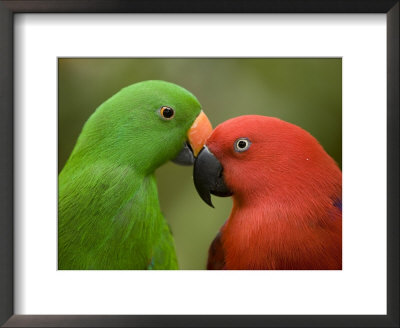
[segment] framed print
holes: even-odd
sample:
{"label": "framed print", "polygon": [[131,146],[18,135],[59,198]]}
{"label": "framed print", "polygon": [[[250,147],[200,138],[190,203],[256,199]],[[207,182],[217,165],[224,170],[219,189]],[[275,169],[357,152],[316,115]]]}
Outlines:
{"label": "framed print", "polygon": [[[291,327],[358,326],[395,327],[399,325],[398,261],[399,69],[399,2],[394,1],[311,1],[203,3],[111,1],[75,2],[65,1],[0,1],[1,47],[1,151],[0,168],[1,218],[0,323],[6,327],[29,326],[246,326]],[[254,213],[261,193],[285,196],[271,200],[277,210],[289,203],[274,229],[264,227],[265,219],[245,220],[234,215],[248,208]],[[318,221],[297,221],[296,207],[328,214]],[[142,214],[132,220],[131,209],[145,199]],[[190,130],[200,126],[205,138],[195,142]],[[297,226],[319,232],[303,240]],[[174,166],[173,160],[194,162],[194,168]],[[283,229],[284,213],[292,213],[287,230]],[[126,168],[125,163],[136,163],[134,174]],[[137,180],[142,192],[131,191]],[[132,148],[141,156],[135,158],[129,155]],[[263,164],[248,167],[249,159]],[[131,234],[140,223],[140,234]],[[277,243],[262,243],[276,238]]]}
{"label": "framed print", "polygon": [[[86,232],[85,227],[71,235],[76,219],[69,218],[67,211],[69,200],[70,172],[70,167],[75,161],[71,152],[76,152],[80,145],[75,145],[78,135],[84,136],[89,125],[107,107],[106,103],[93,113],[99,99],[105,94],[112,95],[111,103],[127,90],[135,90],[139,93],[146,93],[146,85],[152,85],[151,89],[174,88],[178,85],[194,92],[203,109],[201,116],[205,121],[196,125],[196,135],[201,135],[200,127],[211,122],[215,126],[235,117],[239,120],[253,119],[260,119],[264,116],[280,118],[273,124],[283,124],[283,120],[307,130],[319,141],[326,151],[326,159],[333,158],[332,166],[323,165],[325,173],[331,168],[336,172],[338,188],[335,195],[330,197],[340,200],[342,138],[342,58],[131,58],[87,58],[58,58],[58,171],[60,176],[58,207],[58,270],[69,270],[73,268],[78,270],[106,268],[140,270],[148,267],[156,269],[205,270],[207,261],[209,268],[216,268],[220,263],[207,255],[207,248],[216,237],[216,232],[223,225],[231,210],[231,197],[218,198],[213,196],[212,203],[199,204],[200,198],[192,184],[205,176],[198,160],[194,166],[176,165],[176,160],[170,161],[155,170],[160,206],[173,234],[177,263],[150,261],[146,258],[140,263],[114,259],[130,257],[117,255],[123,244],[120,240],[116,249],[109,244],[101,246],[100,235],[85,253],[83,244],[79,248],[78,264],[72,261],[73,247],[69,246],[71,239]],[[289,270],[304,269],[340,270],[342,265],[341,252],[341,224],[339,216],[334,222],[337,234],[330,250],[306,263],[307,254],[299,255],[303,260],[296,263],[292,261],[278,265],[269,260],[255,265],[255,260],[245,264],[227,263],[224,269],[246,269],[264,269],[275,265],[275,269]],[[167,110],[179,112],[178,105],[167,107],[157,105],[147,123],[142,121],[133,131],[149,130],[152,122],[156,128],[158,123],[171,125],[176,117],[160,119],[160,114]],[[100,153],[108,146],[91,147],[96,153],[94,165],[98,165]],[[240,184],[246,185],[252,173],[243,167],[241,176],[247,176],[246,180],[240,178]],[[340,213],[340,201],[334,201],[328,212]],[[92,248],[98,243],[100,256],[91,259]],[[126,237],[127,249],[133,240],[138,241],[140,237]],[[102,92],[94,93],[98,83],[104,86]],[[110,247],[109,256],[106,262],[104,247]],[[166,148],[164,131],[161,140],[162,149]],[[129,122],[139,117],[139,109],[137,114],[129,118]],[[89,166],[86,151],[84,168]],[[126,152],[126,145],[124,141],[121,152]],[[101,179],[101,185],[106,182],[105,174]],[[83,121],[88,121],[81,133]],[[193,174],[193,168],[198,169],[199,174]],[[123,119],[119,118],[116,127],[120,125]],[[137,108],[145,106],[141,100]],[[115,230],[109,238],[119,234]],[[286,94],[285,100],[281,100],[281,94]],[[113,192],[112,201],[118,201]],[[145,143],[139,139],[135,145]],[[81,99],[81,106],[74,100]],[[295,236],[299,237],[302,233],[297,231]],[[202,195],[208,202],[207,193]],[[302,181],[302,190],[307,185]],[[145,222],[152,222],[149,216]],[[308,255],[311,246],[306,247]],[[295,126],[286,127],[291,131]],[[273,139],[270,135],[270,147]],[[206,159],[203,165],[209,165]],[[112,225],[105,224],[111,230]],[[196,230],[196,239],[192,234]],[[234,97],[237,92],[241,97]],[[84,218],[92,217],[89,213]],[[290,178],[293,190],[294,183]],[[193,82],[191,76],[196,76]],[[105,85],[103,79],[108,81]]]}

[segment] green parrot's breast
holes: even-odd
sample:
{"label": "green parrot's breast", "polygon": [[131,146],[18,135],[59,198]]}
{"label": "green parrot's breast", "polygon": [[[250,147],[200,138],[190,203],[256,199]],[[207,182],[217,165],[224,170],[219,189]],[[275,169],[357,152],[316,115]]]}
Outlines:
{"label": "green parrot's breast", "polygon": [[166,222],[161,213],[159,205],[156,184],[154,176],[140,178],[129,168],[110,168],[104,165],[100,168],[98,163],[91,167],[87,167],[79,172],[60,174],[59,187],[59,269],[83,269],[122,270],[149,269],[149,263],[153,263],[151,268],[176,269],[177,264],[172,236],[165,231]]}

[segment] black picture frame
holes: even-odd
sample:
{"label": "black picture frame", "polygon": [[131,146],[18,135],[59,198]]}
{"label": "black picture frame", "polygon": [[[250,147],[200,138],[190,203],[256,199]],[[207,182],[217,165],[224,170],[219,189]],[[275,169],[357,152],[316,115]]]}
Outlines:
{"label": "black picture frame", "polygon": [[[210,0],[196,1],[175,0],[171,1],[159,0],[94,0],[90,1],[68,0],[40,0],[36,1],[0,0],[0,165],[0,323],[7,327],[145,327],[155,326],[192,327],[203,326],[268,327],[399,327],[399,142],[399,1],[393,0],[250,0]],[[14,287],[13,254],[14,177],[13,76],[13,19],[15,13],[385,13],[387,17],[387,248],[387,315],[261,315],[251,316],[197,315],[193,316],[181,315],[15,315],[13,291]]]}

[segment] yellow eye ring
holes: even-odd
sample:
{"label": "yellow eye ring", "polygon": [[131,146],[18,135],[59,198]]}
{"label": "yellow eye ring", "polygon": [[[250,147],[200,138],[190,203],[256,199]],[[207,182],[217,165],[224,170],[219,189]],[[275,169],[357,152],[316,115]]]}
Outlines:
{"label": "yellow eye ring", "polygon": [[159,111],[161,118],[165,120],[170,120],[174,117],[175,113],[174,109],[173,109],[170,107],[166,106],[162,106]]}

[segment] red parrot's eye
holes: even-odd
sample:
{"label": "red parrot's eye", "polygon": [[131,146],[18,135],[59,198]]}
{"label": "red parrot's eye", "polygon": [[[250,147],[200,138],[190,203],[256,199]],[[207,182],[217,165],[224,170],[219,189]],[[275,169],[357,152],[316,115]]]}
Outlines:
{"label": "red parrot's eye", "polygon": [[234,144],[234,148],[236,152],[243,152],[247,150],[250,147],[251,143],[249,139],[247,138],[240,138],[236,140]]}
{"label": "red parrot's eye", "polygon": [[159,111],[160,114],[163,119],[168,120],[172,119],[174,116],[174,110],[170,107],[166,106],[162,106]]}

